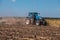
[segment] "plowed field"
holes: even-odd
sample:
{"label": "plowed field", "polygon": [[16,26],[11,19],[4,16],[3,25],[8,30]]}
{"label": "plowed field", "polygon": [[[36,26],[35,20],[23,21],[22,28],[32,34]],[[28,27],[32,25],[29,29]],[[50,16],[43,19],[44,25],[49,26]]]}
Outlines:
{"label": "plowed field", "polygon": [[[12,18],[9,18],[5,19],[7,18],[0,20],[0,40],[60,40],[60,19],[56,20],[55,19],[53,20],[49,19],[45,20],[47,21],[49,25],[45,26],[41,26],[31,25],[25,25],[24,22],[25,22],[23,17],[23,19],[19,18],[21,19],[18,19],[14,18],[16,19]],[[55,23],[55,24],[54,25],[54,23]]]}
{"label": "plowed field", "polygon": [[16,25],[10,25],[4,24],[0,24],[0,40],[60,40],[60,28],[56,28],[48,26],[42,26],[30,25],[20,25],[22,24]]}

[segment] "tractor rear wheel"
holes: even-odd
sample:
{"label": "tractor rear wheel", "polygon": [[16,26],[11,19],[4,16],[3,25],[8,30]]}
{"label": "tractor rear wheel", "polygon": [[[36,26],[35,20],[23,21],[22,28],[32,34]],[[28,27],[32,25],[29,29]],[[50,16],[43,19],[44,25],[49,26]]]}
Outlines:
{"label": "tractor rear wheel", "polygon": [[46,26],[47,24],[47,22],[45,21],[43,21],[43,25]]}

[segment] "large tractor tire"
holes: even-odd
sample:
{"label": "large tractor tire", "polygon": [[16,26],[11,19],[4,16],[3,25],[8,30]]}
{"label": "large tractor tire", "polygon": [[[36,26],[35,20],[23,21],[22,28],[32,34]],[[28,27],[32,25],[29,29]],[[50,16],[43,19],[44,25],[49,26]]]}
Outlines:
{"label": "large tractor tire", "polygon": [[40,23],[40,25],[46,26],[47,24],[48,23],[44,20],[41,20]]}
{"label": "large tractor tire", "polygon": [[45,21],[43,21],[43,25],[46,26],[47,24],[47,22]]}

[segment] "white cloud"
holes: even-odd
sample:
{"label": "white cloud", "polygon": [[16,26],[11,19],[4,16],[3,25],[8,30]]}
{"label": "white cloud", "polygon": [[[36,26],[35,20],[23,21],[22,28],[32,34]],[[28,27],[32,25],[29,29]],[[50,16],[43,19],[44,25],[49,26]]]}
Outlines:
{"label": "white cloud", "polygon": [[16,2],[16,0],[12,0],[12,2]]}

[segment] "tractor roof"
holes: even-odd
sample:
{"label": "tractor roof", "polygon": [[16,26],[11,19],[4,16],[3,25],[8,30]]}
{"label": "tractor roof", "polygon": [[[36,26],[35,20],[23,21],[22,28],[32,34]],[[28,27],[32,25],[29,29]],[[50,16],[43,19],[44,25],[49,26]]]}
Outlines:
{"label": "tractor roof", "polygon": [[41,13],[33,12],[29,12],[29,14],[39,14]]}

